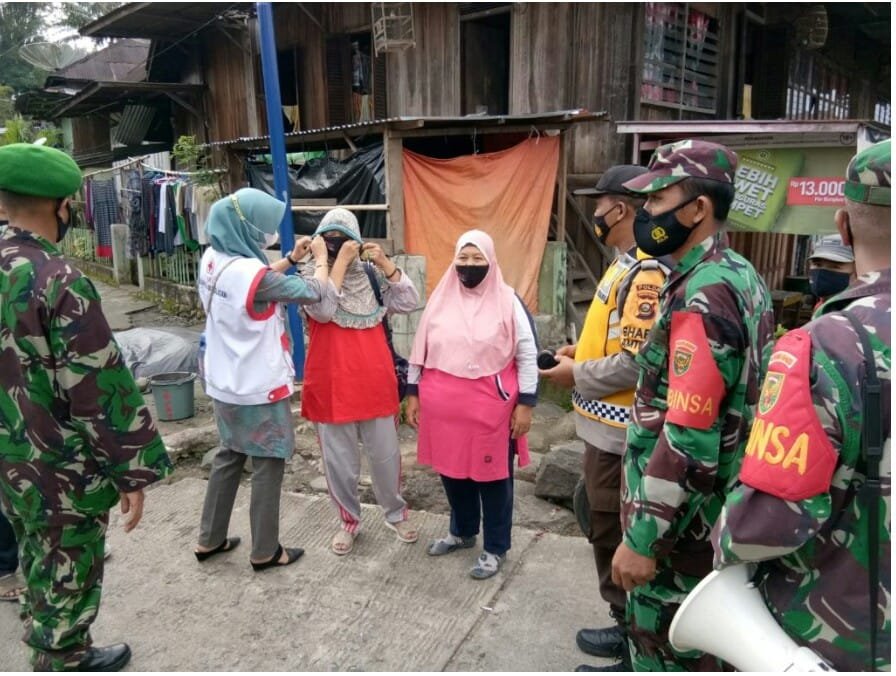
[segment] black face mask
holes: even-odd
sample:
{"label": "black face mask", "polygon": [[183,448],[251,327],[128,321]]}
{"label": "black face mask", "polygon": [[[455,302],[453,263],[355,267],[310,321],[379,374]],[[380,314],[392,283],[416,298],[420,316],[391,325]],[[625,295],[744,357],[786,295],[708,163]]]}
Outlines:
{"label": "black face mask", "polygon": [[849,286],[850,274],[827,269],[820,268],[809,270],[809,283],[812,294],[818,298],[828,298],[840,293]]}
{"label": "black face mask", "polygon": [[698,198],[693,197],[669,210],[653,217],[643,208],[639,208],[636,214],[634,224],[634,234],[638,248],[652,256],[661,256],[670,254],[682,247],[691,233],[694,226],[688,227],[682,224],[675,216],[675,212]]}
{"label": "black face mask", "polygon": [[474,288],[480,284],[486,277],[490,267],[487,263],[486,265],[457,265],[455,266],[460,282],[467,288]]}
{"label": "black face mask", "polygon": [[593,215],[593,224],[598,238],[601,243],[606,245],[608,237],[612,228],[619,224],[619,220],[611,226],[607,222],[605,218],[606,214],[600,215]]}
{"label": "black face mask", "polygon": [[329,258],[336,258],[341,248],[350,239],[346,236],[341,236],[339,237],[324,237]]}
{"label": "black face mask", "polygon": [[62,220],[62,218],[58,215],[58,211],[62,203],[60,200],[57,204],[56,218],[57,226],[57,236],[56,243],[61,242],[68,230],[70,226],[72,219],[71,207],[69,205],[68,210],[69,214],[67,222]]}

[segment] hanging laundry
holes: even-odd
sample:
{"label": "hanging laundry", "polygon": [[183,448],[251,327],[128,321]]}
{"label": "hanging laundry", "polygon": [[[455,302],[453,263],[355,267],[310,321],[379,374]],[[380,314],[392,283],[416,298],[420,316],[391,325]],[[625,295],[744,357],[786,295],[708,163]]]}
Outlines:
{"label": "hanging laundry", "polygon": [[88,203],[97,237],[96,252],[97,257],[106,258],[112,258],[112,244],[111,225],[119,220],[119,211],[118,192],[112,179],[102,180],[93,179],[90,183]]}
{"label": "hanging laundry", "polygon": [[128,226],[128,258],[134,258],[148,255],[149,250],[149,233],[145,219],[146,215],[143,208],[145,194],[143,188],[141,178],[141,171],[134,169],[127,172],[127,176],[124,200],[128,206],[127,222]]}
{"label": "hanging laundry", "polygon": [[196,238],[200,245],[208,245],[209,241],[205,229],[211,205],[221,197],[220,193],[217,186],[194,186],[192,205],[192,212],[195,218],[195,223],[197,234]]}

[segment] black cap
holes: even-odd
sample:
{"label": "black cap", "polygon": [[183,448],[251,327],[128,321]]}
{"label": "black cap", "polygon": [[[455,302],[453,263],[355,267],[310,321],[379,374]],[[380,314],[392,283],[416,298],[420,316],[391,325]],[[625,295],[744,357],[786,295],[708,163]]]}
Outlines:
{"label": "black cap", "polygon": [[587,188],[574,191],[574,195],[589,196],[596,197],[601,195],[608,194],[630,195],[635,194],[623,187],[623,184],[632,179],[648,172],[647,168],[637,165],[617,165],[610,168],[602,174],[599,180],[594,188]]}

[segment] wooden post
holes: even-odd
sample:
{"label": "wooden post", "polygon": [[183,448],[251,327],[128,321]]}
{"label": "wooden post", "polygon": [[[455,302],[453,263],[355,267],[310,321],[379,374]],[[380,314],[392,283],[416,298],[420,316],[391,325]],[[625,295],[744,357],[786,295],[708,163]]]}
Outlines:
{"label": "wooden post", "polygon": [[403,187],[403,164],[402,159],[403,141],[400,136],[394,136],[392,130],[387,127],[383,133],[386,201],[388,205],[387,218],[387,230],[386,239],[393,241],[393,250],[387,254],[406,253]]}
{"label": "wooden post", "polygon": [[566,234],[566,209],[567,175],[568,174],[566,145],[567,141],[567,130],[562,130],[560,136],[557,181],[557,225],[556,240],[564,243]]}

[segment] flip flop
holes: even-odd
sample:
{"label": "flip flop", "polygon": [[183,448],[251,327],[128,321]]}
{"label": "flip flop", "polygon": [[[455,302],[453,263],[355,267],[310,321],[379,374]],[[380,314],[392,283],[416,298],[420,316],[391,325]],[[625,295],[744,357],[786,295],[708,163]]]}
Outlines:
{"label": "flip flop", "polygon": [[241,537],[236,536],[227,538],[218,547],[204,552],[198,551],[193,551],[198,561],[202,562],[217,554],[230,551],[236,548],[241,541]]}
{"label": "flip flop", "polygon": [[331,545],[331,550],[338,556],[343,556],[349,554],[353,548],[353,543],[357,535],[350,533],[344,529],[340,529],[333,538]]}
{"label": "flip flop", "polygon": [[[300,548],[284,548],[278,544],[277,550],[272,558],[265,562],[260,563],[250,562],[254,571],[258,572],[272,567],[285,566],[289,565],[297,561],[304,553],[304,549]],[[287,561],[282,563],[279,561],[284,551],[287,555]]]}

